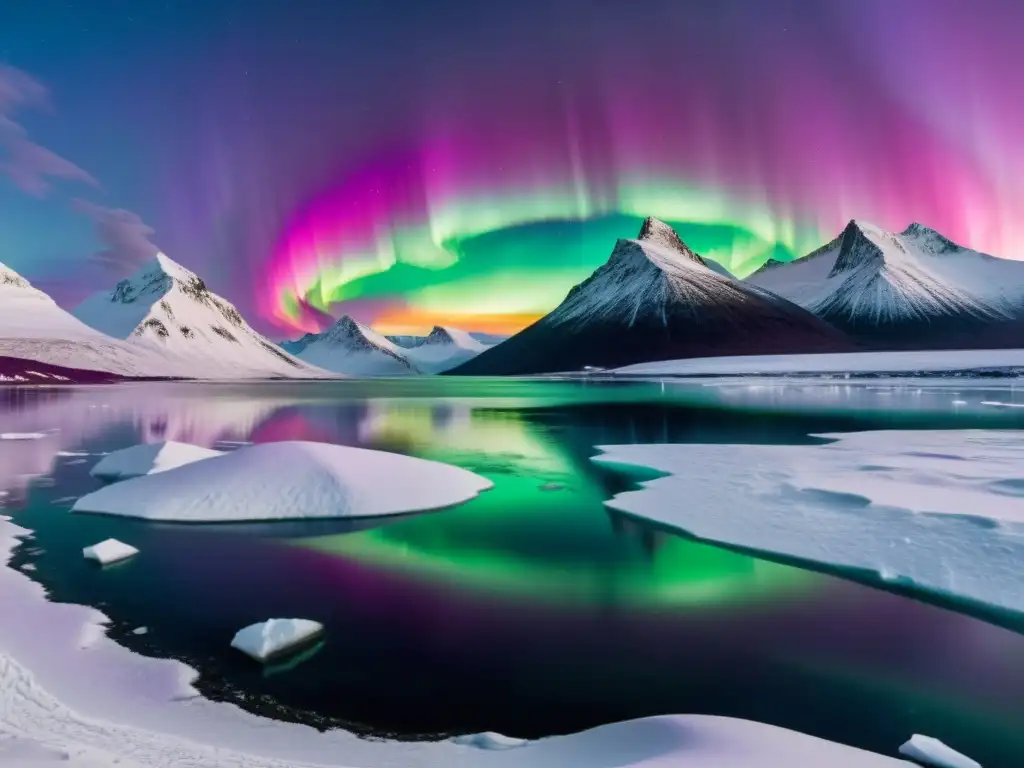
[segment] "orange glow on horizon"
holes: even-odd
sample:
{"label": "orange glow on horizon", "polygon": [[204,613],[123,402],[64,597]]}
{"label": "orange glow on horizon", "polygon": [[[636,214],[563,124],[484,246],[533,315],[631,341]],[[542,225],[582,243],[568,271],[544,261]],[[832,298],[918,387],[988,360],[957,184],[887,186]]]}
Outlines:
{"label": "orange glow on horizon", "polygon": [[375,317],[371,325],[379,333],[393,335],[425,335],[436,325],[448,326],[466,331],[510,335],[516,333],[539,319],[543,314],[492,314],[484,315],[449,313],[433,313],[413,308],[400,308],[385,312]]}

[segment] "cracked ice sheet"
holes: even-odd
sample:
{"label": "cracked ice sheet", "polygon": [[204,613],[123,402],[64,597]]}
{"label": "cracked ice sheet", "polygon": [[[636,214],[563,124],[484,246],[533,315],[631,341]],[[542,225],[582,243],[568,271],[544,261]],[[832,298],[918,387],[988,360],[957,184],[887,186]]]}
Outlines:
{"label": "cracked ice sheet", "polygon": [[609,507],[679,529],[701,539],[844,570],[867,570],[884,579],[989,608],[1024,614],[1024,466],[1024,431],[947,430],[939,431],[877,431],[815,436],[832,442],[808,446],[686,444],[602,446],[594,462],[642,466],[670,474],[644,484],[640,490],[620,493],[607,503]]}

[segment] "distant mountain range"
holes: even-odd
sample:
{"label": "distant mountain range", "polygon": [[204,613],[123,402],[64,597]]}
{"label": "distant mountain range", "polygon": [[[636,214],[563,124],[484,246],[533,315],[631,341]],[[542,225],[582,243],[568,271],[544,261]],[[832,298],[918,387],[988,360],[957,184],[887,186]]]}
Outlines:
{"label": "distant mountain range", "polygon": [[714,262],[704,259],[687,246],[669,225],[649,217],[643,224],[636,239],[619,239],[608,261],[583,282],[573,288],[556,309],[516,335],[451,371],[463,375],[513,375],[580,370],[585,367],[615,367],[645,361],[704,356],[850,351],[854,346],[846,336],[813,314],[782,297],[736,279]]}
{"label": "distant mountain range", "polygon": [[319,334],[307,334],[289,347],[302,361],[338,373],[355,376],[383,376],[429,374],[442,372],[458,365],[486,350],[490,347],[467,332],[452,328],[437,326],[426,336],[405,336],[387,337],[345,315],[331,327]]}
{"label": "distant mountain range", "polygon": [[1001,259],[960,246],[933,230],[915,223],[897,235],[861,221],[851,221],[837,238],[803,258],[787,263],[770,261],[746,279],[748,283],[774,292],[804,307],[854,339],[864,348],[875,350],[924,349],[1017,348],[1024,346],[1024,262]]}
{"label": "distant mountain range", "polygon": [[385,336],[345,315],[324,331],[276,345],[254,330],[231,303],[211,292],[200,277],[161,254],[109,291],[96,294],[69,313],[15,272],[0,264],[0,382],[116,381],[126,378],[309,378],[341,376],[398,376],[443,373],[474,375],[517,375],[575,371],[691,357],[818,353],[876,350],[1024,348],[1024,263],[972,251],[917,223],[896,234],[860,221],[851,221],[834,240],[792,262],[770,261],[745,280],[738,280],[719,264],[696,253],[666,224],[649,217],[635,239],[618,239],[607,262],[572,290],[554,311],[508,339],[438,325],[426,336]]}

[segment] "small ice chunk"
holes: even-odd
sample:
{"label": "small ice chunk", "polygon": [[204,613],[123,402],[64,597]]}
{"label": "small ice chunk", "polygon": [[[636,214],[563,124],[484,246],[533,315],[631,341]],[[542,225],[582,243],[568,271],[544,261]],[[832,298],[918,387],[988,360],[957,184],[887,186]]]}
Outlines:
{"label": "small ice chunk", "polygon": [[952,404],[956,406],[968,405],[967,401],[961,400],[957,399],[959,400],[954,400],[953,399]]}
{"label": "small ice chunk", "polygon": [[147,627],[138,627],[132,630],[132,634],[137,635],[145,635],[149,631]]}
{"label": "small ice chunk", "polygon": [[521,747],[528,743],[528,740],[511,737],[494,732],[481,732],[483,733],[469,734],[455,737],[451,739],[452,743],[484,750],[506,750]]}
{"label": "small ice chunk", "polygon": [[18,433],[11,432],[13,433],[0,433],[0,440],[9,441],[37,440],[47,437],[47,433],[40,432]]}
{"label": "small ice chunk", "polygon": [[918,762],[938,768],[981,768],[980,763],[958,752],[937,739],[915,733],[911,738],[898,749],[900,753]]}
{"label": "small ice chunk", "polygon": [[94,477],[106,480],[122,480],[162,472],[204,459],[220,456],[222,452],[184,443],[167,441],[154,443],[142,444],[109,453],[94,466],[90,473]]}
{"label": "small ice chunk", "polygon": [[124,560],[137,554],[139,550],[127,544],[111,538],[83,549],[83,556],[104,565]]}
{"label": "small ice chunk", "polygon": [[238,631],[231,642],[231,646],[245,653],[257,661],[264,662],[272,658],[281,656],[313,639],[322,633],[324,629],[323,625],[314,621],[303,619],[271,619],[266,621],[250,625]]}

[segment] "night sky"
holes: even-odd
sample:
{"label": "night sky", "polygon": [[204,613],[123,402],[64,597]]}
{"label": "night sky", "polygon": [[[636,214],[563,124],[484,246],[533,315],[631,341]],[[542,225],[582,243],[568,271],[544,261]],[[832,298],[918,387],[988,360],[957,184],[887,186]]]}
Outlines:
{"label": "night sky", "polygon": [[1014,0],[517,0],[503,3],[462,0],[181,0],[3,0],[0,26],[0,259],[67,304],[115,282],[160,248],[237,304],[252,324],[281,338],[322,325],[320,310],[349,313],[386,331],[415,331],[441,321],[472,330],[514,331],[558,303],[568,288],[606,259],[617,236],[633,236],[643,215],[656,215],[676,225],[690,245],[744,275],[770,256],[792,258],[832,238],[849,218],[861,218],[893,230],[917,220],[964,244],[1010,258],[1024,258],[1024,3]]}

